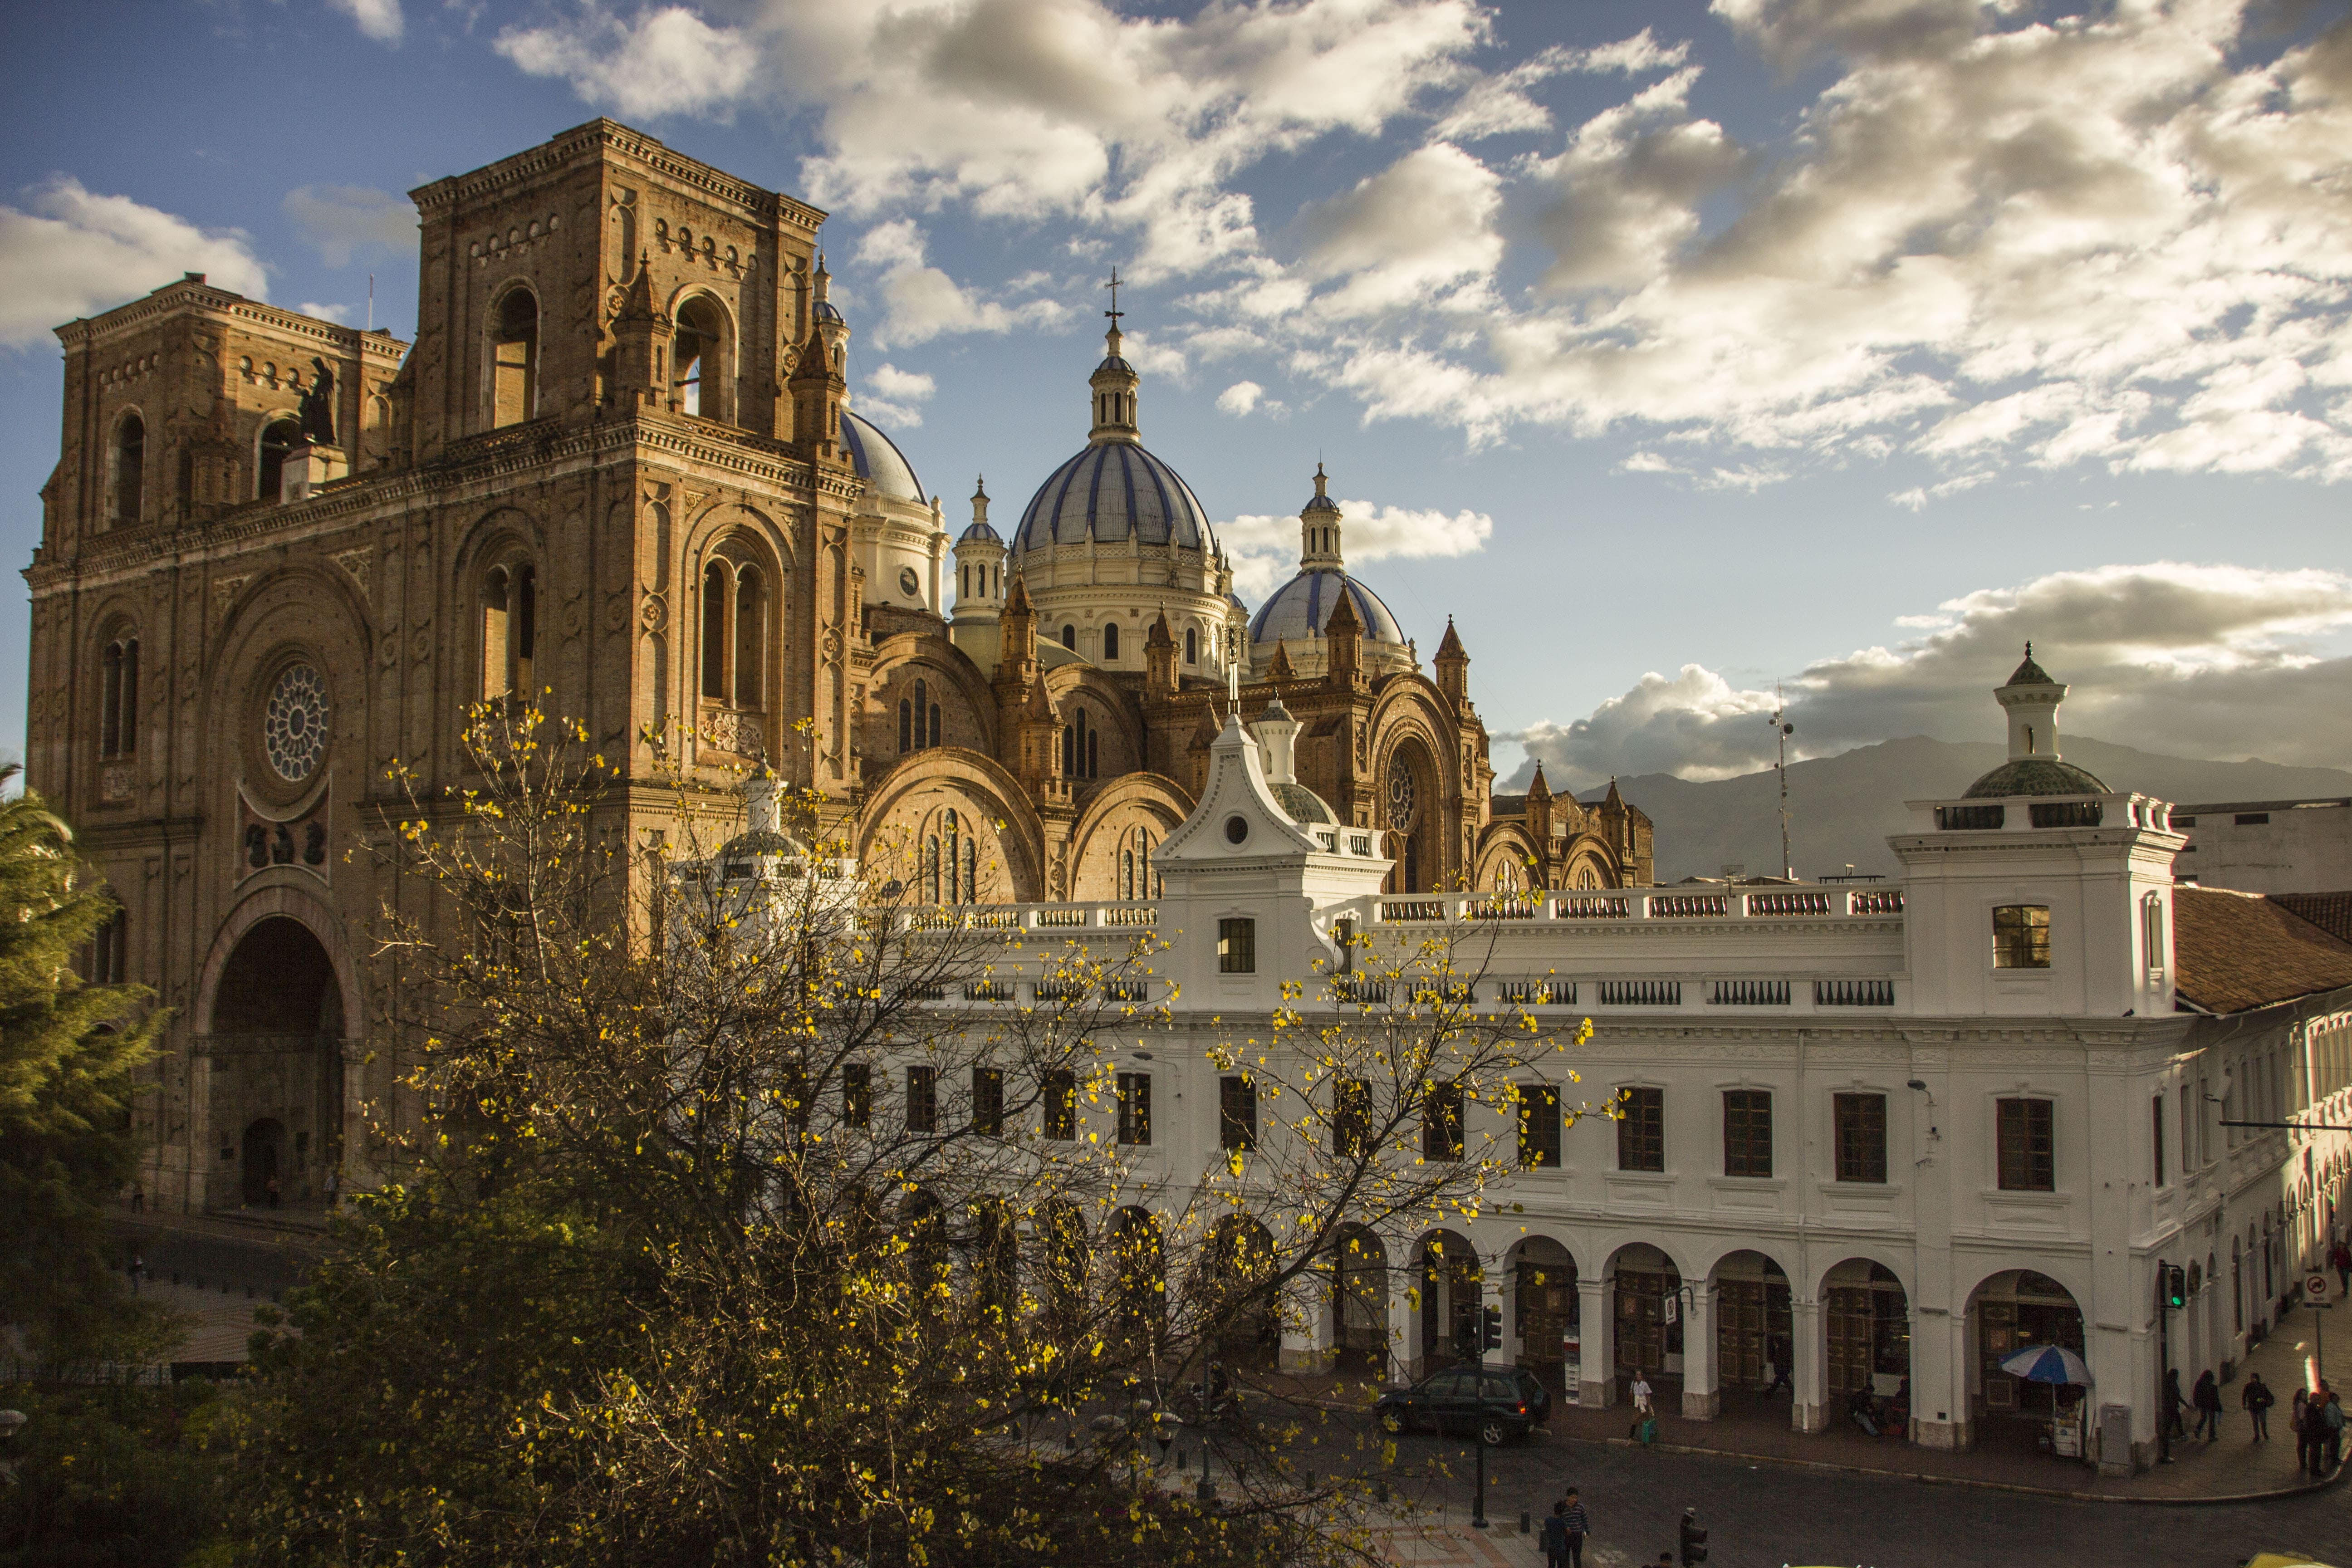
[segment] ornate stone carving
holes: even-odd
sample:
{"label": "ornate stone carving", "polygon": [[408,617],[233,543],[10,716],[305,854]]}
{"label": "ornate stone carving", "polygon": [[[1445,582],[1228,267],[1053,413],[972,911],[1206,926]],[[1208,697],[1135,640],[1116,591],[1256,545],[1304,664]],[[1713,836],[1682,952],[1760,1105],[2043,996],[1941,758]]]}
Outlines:
{"label": "ornate stone carving", "polygon": [[372,547],[361,546],[336,553],[331,558],[337,565],[353,579],[364,599],[372,601]]}

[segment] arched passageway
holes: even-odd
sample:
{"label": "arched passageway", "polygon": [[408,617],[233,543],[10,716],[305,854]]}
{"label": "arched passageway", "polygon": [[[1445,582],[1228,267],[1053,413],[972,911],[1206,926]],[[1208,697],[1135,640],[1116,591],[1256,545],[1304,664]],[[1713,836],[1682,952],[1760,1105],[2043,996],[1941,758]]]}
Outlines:
{"label": "arched passageway", "polygon": [[1677,1267],[1661,1249],[1643,1244],[1633,1244],[1622,1248],[1614,1257],[1614,1365],[1622,1396],[1629,1390],[1637,1371],[1653,1386],[1658,1409],[1679,1411],[1684,1354],[1682,1279]]}
{"label": "arched passageway", "polygon": [[1860,1396],[1868,1401],[1874,1426],[1907,1438],[1910,1433],[1911,1337],[1907,1295],[1899,1279],[1885,1266],[1858,1258],[1840,1263],[1825,1274],[1822,1293],[1826,1385],[1834,1419],[1848,1419]]}
{"label": "arched passageway", "polygon": [[1775,1405],[1785,1420],[1793,1389],[1794,1342],[1790,1281],[1780,1263],[1753,1249],[1730,1253],[1717,1265],[1715,1298],[1717,1373],[1720,1389],[1751,1394]]}
{"label": "arched passageway", "polygon": [[209,1033],[200,1040],[200,1050],[211,1058],[211,1121],[218,1135],[222,1178],[210,1185],[213,1203],[266,1204],[269,1178],[278,1179],[283,1204],[294,1205],[323,1202],[326,1177],[341,1165],[343,1089],[341,1042],[346,1026],[345,1003],[329,953],[306,924],[278,914],[259,920],[245,931],[223,965],[214,994]]}
{"label": "arched passageway", "polygon": [[1549,1237],[1534,1237],[1514,1248],[1511,1281],[1515,1293],[1512,1319],[1518,1347],[1517,1363],[1530,1370],[1555,1394],[1568,1394],[1573,1367],[1580,1362],[1580,1306],[1576,1265],[1563,1246]]}
{"label": "arched passageway", "polygon": [[1971,1345],[1970,1397],[1980,1439],[2001,1445],[2037,1445],[2053,1424],[2074,1420],[2088,1391],[2081,1387],[2028,1381],[2004,1373],[2000,1364],[2019,1351],[2052,1344],[2083,1356],[2086,1346],[2083,1314],[2073,1294],[2057,1279],[2032,1270],[2009,1270],[1987,1278],[1971,1295],[1969,1311]]}
{"label": "arched passageway", "polygon": [[1475,1355],[1483,1288],[1483,1271],[1475,1248],[1467,1238],[1452,1230],[1440,1230],[1423,1237],[1419,1247],[1420,1362],[1418,1376]]}

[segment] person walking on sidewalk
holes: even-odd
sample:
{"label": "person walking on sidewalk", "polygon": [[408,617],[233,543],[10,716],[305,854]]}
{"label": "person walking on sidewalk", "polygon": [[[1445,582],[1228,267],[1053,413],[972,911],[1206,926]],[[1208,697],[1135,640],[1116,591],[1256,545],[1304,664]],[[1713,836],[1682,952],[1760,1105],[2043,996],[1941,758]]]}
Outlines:
{"label": "person walking on sidewalk", "polygon": [[2193,1391],[2193,1402],[2198,1413],[2197,1426],[2192,1431],[2191,1437],[2202,1436],[2209,1444],[2217,1438],[2222,1406],[2216,1380],[2210,1368],[2200,1375]]}
{"label": "person walking on sidewalk", "polygon": [[2267,1441],[2267,1418],[2269,1410],[2275,1403],[2274,1394],[2263,1381],[2259,1372],[2249,1372],[2246,1386],[2242,1393],[2242,1405],[2251,1417],[2253,1442]]}
{"label": "person walking on sidewalk", "polygon": [[1567,1568],[1568,1558],[1567,1533],[1565,1522],[1566,1502],[1562,1500],[1555,1503],[1551,1513],[1544,1519],[1540,1533],[1540,1544],[1544,1554],[1546,1568]]}
{"label": "person walking on sidewalk", "polygon": [[2346,1422],[2346,1416],[2339,1395],[2332,1389],[2326,1393],[2326,1402],[2318,1410],[2322,1455],[2317,1472],[2323,1476],[2332,1473],[2341,1461],[2341,1451]]}
{"label": "person walking on sidewalk", "polygon": [[2339,1279],[2339,1296],[2352,1293],[2352,1247],[2340,1236],[2334,1243],[2329,1255],[2329,1266],[2337,1272]]}
{"label": "person walking on sidewalk", "polygon": [[1580,1501],[1577,1489],[1570,1488],[1561,1507],[1566,1545],[1563,1562],[1565,1568],[1582,1568],[1582,1554],[1585,1540],[1590,1531],[1589,1515]]}
{"label": "person walking on sidewalk", "polygon": [[2185,1439],[2187,1436],[2180,1414],[2185,1401],[2179,1384],[2179,1373],[2177,1367],[2166,1370],[2162,1399],[2166,1432],[2170,1437]]}
{"label": "person walking on sidewalk", "polygon": [[1643,1370],[1637,1367],[1634,1371],[1630,1388],[1631,1396],[1637,1413],[1646,1416],[1653,1413],[1653,1388],[1645,1380]]}
{"label": "person walking on sidewalk", "polygon": [[2290,1414],[2290,1426],[2297,1444],[2297,1466],[2299,1472],[2311,1470],[2315,1436],[2310,1402],[2306,1391],[2298,1386],[2292,1396]]}

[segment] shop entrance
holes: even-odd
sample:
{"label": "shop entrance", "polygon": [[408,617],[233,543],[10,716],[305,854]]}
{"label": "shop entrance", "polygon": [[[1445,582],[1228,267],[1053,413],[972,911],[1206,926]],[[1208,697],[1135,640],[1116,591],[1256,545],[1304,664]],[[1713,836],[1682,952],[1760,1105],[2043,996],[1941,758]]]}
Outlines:
{"label": "shop entrance", "polygon": [[1581,1358],[1580,1333],[1580,1303],[1574,1260],[1558,1243],[1539,1237],[1531,1239],[1519,1247],[1515,1270],[1516,1299],[1515,1318],[1520,1346],[1517,1363],[1531,1370],[1554,1393],[1569,1393]]}
{"label": "shop entrance", "polygon": [[1717,1267],[1716,1293],[1717,1376],[1721,1387],[1767,1390],[1778,1386],[1792,1369],[1793,1335],[1789,1279],[1778,1262],[1759,1253],[1745,1251],[1729,1255]]}
{"label": "shop entrance", "polygon": [[1617,1255],[1614,1276],[1616,1376],[1621,1390],[1629,1389],[1635,1373],[1642,1373],[1658,1392],[1662,1408],[1678,1408],[1678,1401],[1666,1398],[1671,1384],[1677,1391],[1683,1373],[1684,1331],[1679,1270],[1660,1249],[1643,1245],[1627,1247]]}
{"label": "shop entrance", "polygon": [[1906,1395],[1910,1369],[1910,1339],[1907,1297],[1898,1278],[1880,1264],[1855,1258],[1834,1267],[1824,1279],[1827,1388],[1833,1403],[1843,1401],[1861,1389],[1881,1401],[1895,1401]]}

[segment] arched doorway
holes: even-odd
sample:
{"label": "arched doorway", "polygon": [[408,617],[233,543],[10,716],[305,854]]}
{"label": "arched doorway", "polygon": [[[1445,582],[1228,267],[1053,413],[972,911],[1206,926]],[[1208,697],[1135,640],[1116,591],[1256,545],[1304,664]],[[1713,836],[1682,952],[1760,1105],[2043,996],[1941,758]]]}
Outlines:
{"label": "arched doorway", "polygon": [[278,1178],[282,1190],[281,1168],[286,1163],[286,1127],[273,1117],[257,1120],[245,1129],[240,1144],[241,1197],[247,1206],[267,1206],[270,1182]]}
{"label": "arched doorway", "polygon": [[1614,1258],[1614,1364],[1621,1393],[1628,1391],[1637,1371],[1653,1385],[1657,1408],[1679,1411],[1684,1347],[1684,1329],[1681,1297],[1682,1280],[1677,1266],[1660,1249],[1643,1243],[1622,1247]]}
{"label": "arched doorway", "polygon": [[1477,1344],[1484,1273],[1474,1247],[1467,1238],[1448,1229],[1429,1234],[1420,1244],[1418,1265],[1420,1294],[1420,1376],[1473,1356]]}
{"label": "arched doorway", "polygon": [[1576,1264],[1564,1247],[1549,1237],[1533,1236],[1515,1249],[1513,1318],[1519,1347],[1517,1360],[1557,1394],[1571,1393],[1580,1358],[1580,1307]]}
{"label": "arched doorway", "polygon": [[2056,1279],[2032,1270],[2009,1270],[1988,1278],[1972,1294],[1969,1311],[1976,1353],[1971,1370],[1972,1405],[1983,1419],[1981,1430],[1996,1440],[2029,1440],[2054,1417],[2070,1414],[2087,1391],[2018,1379],[2002,1371],[2000,1364],[2020,1350],[2052,1344],[2083,1355],[2085,1348],[2083,1314],[2071,1292]]}
{"label": "arched doorway", "polygon": [[1385,1248],[1378,1235],[1364,1226],[1351,1226],[1342,1231],[1334,1261],[1333,1339],[1339,1371],[1383,1378],[1388,1372],[1388,1265]]}
{"label": "arched doorway", "polygon": [[268,1178],[276,1175],[288,1207],[323,1202],[325,1179],[341,1163],[342,1040],[346,1026],[345,1003],[330,954],[306,924],[288,915],[269,915],[246,928],[223,964],[214,989],[210,1031],[199,1046],[211,1058],[211,1124],[220,1131],[222,1172],[235,1160],[236,1183],[218,1182],[212,1188],[214,1202],[265,1203]]}
{"label": "arched doorway", "polygon": [[1749,1391],[1776,1405],[1784,1414],[1793,1391],[1793,1332],[1790,1281],[1780,1263],[1761,1253],[1743,1249],[1728,1255],[1717,1265],[1715,1299],[1718,1387],[1725,1391]]}
{"label": "arched doorway", "polygon": [[1116,1325],[1129,1352],[1149,1362],[1158,1361],[1165,1338],[1166,1322],[1165,1250],[1162,1228],[1157,1217],[1143,1209],[1129,1207],[1118,1210],[1112,1224],[1111,1267]]}
{"label": "arched doorway", "polygon": [[1866,1394],[1874,1403],[1874,1424],[1908,1438],[1910,1431],[1910,1330],[1907,1295],[1898,1277],[1881,1264],[1860,1258],[1843,1261],[1827,1272],[1822,1286],[1826,1385],[1833,1420],[1843,1422],[1856,1393]]}

